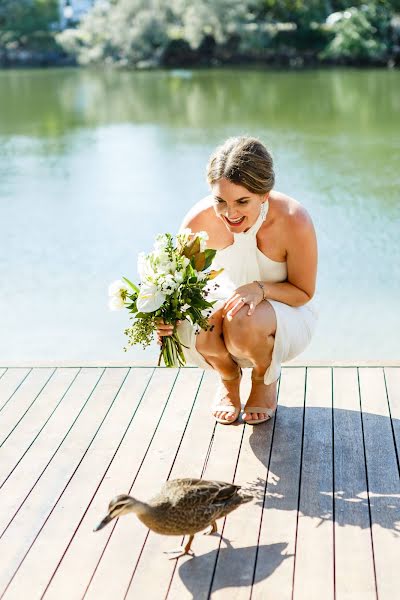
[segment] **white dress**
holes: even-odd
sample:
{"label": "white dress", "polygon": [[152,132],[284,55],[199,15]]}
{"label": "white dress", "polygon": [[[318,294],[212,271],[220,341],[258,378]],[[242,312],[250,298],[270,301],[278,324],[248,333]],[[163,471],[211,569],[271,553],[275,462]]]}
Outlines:
{"label": "white dress", "polygon": [[[256,280],[274,283],[286,281],[287,277],[287,262],[279,262],[271,260],[258,249],[256,235],[266,216],[260,212],[258,219],[248,231],[242,233],[234,234],[234,240],[233,244],[217,252],[212,265],[214,269],[224,268],[224,272],[210,283],[211,299],[216,299],[217,303],[213,307],[213,312],[219,309],[237,287]],[[265,373],[264,382],[269,385],[280,377],[281,363],[291,360],[302,352],[310,342],[314,333],[318,317],[318,313],[314,299],[300,307],[293,307],[281,302],[273,300],[268,300],[275,312],[277,324],[271,364]],[[213,368],[196,349],[196,341],[195,328],[189,321],[185,320],[178,327],[178,333],[182,343],[188,348],[183,348],[187,364],[192,364],[205,369]],[[248,359],[231,356],[241,367],[251,367],[254,365]],[[220,285],[216,292],[212,290],[214,282]],[[268,211],[268,202],[266,202],[266,214]]]}

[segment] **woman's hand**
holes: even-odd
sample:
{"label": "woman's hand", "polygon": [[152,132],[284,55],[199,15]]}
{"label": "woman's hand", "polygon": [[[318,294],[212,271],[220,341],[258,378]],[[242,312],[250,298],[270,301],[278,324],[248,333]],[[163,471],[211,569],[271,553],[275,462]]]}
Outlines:
{"label": "woman's hand", "polygon": [[244,305],[249,305],[248,316],[253,314],[257,305],[263,300],[263,293],[261,289],[257,284],[253,282],[239,287],[226,302],[223,309],[223,317],[226,317],[230,321],[234,316]]}
{"label": "woman's hand", "polygon": [[162,343],[162,337],[165,336],[170,336],[172,335],[174,330],[174,326],[176,325],[181,323],[181,321],[177,321],[175,324],[167,324],[161,319],[160,319],[157,324],[156,334],[157,336],[157,344],[161,345]]}

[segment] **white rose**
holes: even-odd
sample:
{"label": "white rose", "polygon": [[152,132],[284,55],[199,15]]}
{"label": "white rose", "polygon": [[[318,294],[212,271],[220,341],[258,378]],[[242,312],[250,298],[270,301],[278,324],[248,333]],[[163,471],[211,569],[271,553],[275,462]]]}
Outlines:
{"label": "white rose", "polygon": [[166,298],[166,296],[159,289],[155,284],[149,283],[142,283],[137,301],[137,307],[140,312],[144,312],[146,313],[155,311],[162,306]]}

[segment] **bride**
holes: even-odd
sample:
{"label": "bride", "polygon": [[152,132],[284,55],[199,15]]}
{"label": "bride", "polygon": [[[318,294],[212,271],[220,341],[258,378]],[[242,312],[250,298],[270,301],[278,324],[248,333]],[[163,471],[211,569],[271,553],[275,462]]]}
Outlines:
{"label": "bride", "polygon": [[[239,390],[243,367],[252,367],[252,388],[243,411],[243,421],[254,425],[266,421],[274,415],[276,407],[276,386],[282,362],[290,360],[302,352],[312,339],[317,320],[317,312],[313,298],[315,292],[317,268],[317,246],[315,230],[310,215],[298,201],[274,189],[274,174],[272,157],[266,147],[256,138],[244,136],[229,139],[212,154],[208,164],[207,177],[211,193],[193,206],[185,216],[181,228],[189,228],[194,232],[205,231],[208,235],[207,247],[217,250],[213,265],[214,269],[224,268],[224,278],[229,278],[232,290],[224,297],[216,302],[210,321],[212,329],[196,333],[189,320],[178,323],[178,332],[183,344],[187,362],[206,369],[214,369],[221,376],[213,408],[213,416],[219,423],[230,424],[238,419],[241,407]],[[157,331],[158,339],[173,332],[173,325],[160,324]]]}

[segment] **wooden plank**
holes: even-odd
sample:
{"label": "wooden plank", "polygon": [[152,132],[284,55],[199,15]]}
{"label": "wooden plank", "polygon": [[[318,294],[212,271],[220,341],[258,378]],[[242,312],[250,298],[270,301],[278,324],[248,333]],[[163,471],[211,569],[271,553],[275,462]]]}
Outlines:
{"label": "wooden plank", "polygon": [[289,369],[284,368],[282,372],[279,393],[279,401],[274,432],[264,508],[259,537],[259,544],[253,586],[252,599],[276,598],[279,589],[279,600],[291,600],[296,533],[302,441],[305,386],[305,369]]}
{"label": "wooden plank", "polygon": [[0,411],[4,408],[28,376],[32,370],[31,368],[9,368],[0,379]]}
{"label": "wooden plank", "polygon": [[[3,477],[0,484],[0,490],[4,487],[8,479],[14,475],[6,492],[0,492],[0,499],[4,498],[4,502],[2,514],[8,518],[18,507],[29,490],[46,467],[47,463],[57,451],[59,446],[68,432],[68,428],[72,426],[104,370],[83,369],[79,374],[72,386],[68,391],[61,404],[48,424],[39,434],[29,452],[25,454],[8,475]],[[13,456],[9,456],[12,448],[4,446],[2,457],[5,463],[13,462]],[[0,513],[0,533],[1,531],[1,522],[5,526],[7,520],[1,521]],[[11,503],[6,501],[12,499]],[[17,473],[13,475],[16,469]]]}
{"label": "wooden plank", "polygon": [[302,465],[295,565],[293,597],[297,599],[316,600],[329,600],[334,598],[334,559],[333,536],[333,499],[332,495],[333,485],[332,416],[332,375],[330,369],[308,369],[307,375],[306,398]]}
{"label": "wooden plank", "polygon": [[400,368],[385,368],[384,371],[388,396],[389,405],[391,417],[391,421],[394,434],[395,442],[397,453],[397,460],[400,469],[399,458],[400,460]]}
{"label": "wooden plank", "polygon": [[[53,598],[61,598],[67,589],[70,598],[82,598],[92,575],[102,556],[112,528],[104,530],[105,536],[100,532],[94,533],[93,528],[103,516],[110,499],[120,493],[128,491],[142,463],[164,410],[167,401],[176,377],[176,371],[171,369],[156,369],[142,398],[143,378],[148,376],[149,370],[133,369],[133,382],[135,382],[135,390],[131,397],[140,399],[140,404],[130,420],[126,420],[127,427],[117,451],[111,462],[104,466],[104,476],[85,512],[82,520],[77,524],[77,528],[48,584],[45,595],[46,600]],[[128,528],[132,519],[128,517],[125,524]]]}
{"label": "wooden plank", "polygon": [[[173,464],[201,378],[201,371],[181,369],[179,373],[161,421],[142,464],[138,465],[134,471],[130,473],[130,488],[134,479],[132,495],[139,498],[147,499],[156,494],[167,477]],[[138,519],[132,517],[119,520],[111,530],[107,529],[97,533],[99,546],[105,547],[100,563],[91,581],[85,598],[104,599],[123,597],[129,585],[133,569],[140,555],[148,531]],[[118,491],[131,493],[126,486]],[[109,498],[104,503],[102,514],[107,505]]]}
{"label": "wooden plank", "polygon": [[218,554],[217,562],[212,584],[211,593],[212,598],[216,600],[242,600],[250,598],[258,549],[258,540],[263,513],[265,492],[267,481],[271,447],[275,422],[272,420],[266,423],[253,427],[246,424],[234,481],[255,494],[255,498],[253,502],[245,504],[231,514],[226,520],[224,531],[224,535],[230,542],[230,546],[221,548]]}
{"label": "wooden plank", "polygon": [[366,600],[376,599],[376,592],[368,500],[366,496],[367,486],[357,370],[335,368],[333,372],[334,428],[334,456],[335,554],[335,578],[336,600],[352,600],[357,597]]}
{"label": "wooden plank", "polygon": [[[151,372],[141,372],[141,385],[138,393],[134,395],[136,374],[132,371],[124,381],[100,429],[65,489],[58,498],[17,573],[7,590],[7,596],[10,600],[23,598],[29,581],[29,590],[37,597],[41,597],[64,552],[75,532],[86,506],[90,503],[107,466],[112,459],[119,445],[132,413],[136,409]],[[76,576],[74,572],[69,575]]]}
{"label": "wooden plank", "polygon": [[51,378],[55,371],[54,369],[35,369],[30,373],[29,377],[25,380],[14,394],[12,400],[5,405],[0,413],[0,447],[19,424],[30,410]]}
{"label": "wooden plank", "polygon": [[48,383],[42,390],[29,412],[29,418],[23,419],[19,426],[11,430],[1,445],[0,450],[0,481],[4,480],[34,442],[41,431],[46,425],[48,421],[54,413],[66,392],[78,373],[78,369],[57,369],[56,373],[52,377]]}
{"label": "wooden plank", "polygon": [[[60,448],[39,478],[34,483],[34,487],[26,486],[26,480],[30,481],[30,473],[20,468],[16,469],[0,492],[0,500],[8,508],[0,516],[1,524],[0,555],[7,556],[7,561],[0,572],[0,590],[7,586],[26,554],[30,546],[64,488],[80,463],[93,440],[127,373],[127,369],[111,369],[106,371],[91,395],[75,424],[69,432]],[[9,496],[18,488],[17,500]],[[28,460],[28,468],[35,469],[36,465]],[[32,459],[33,451],[26,456]],[[21,490],[25,491],[21,502]],[[64,423],[64,429],[70,425]]]}
{"label": "wooden plank", "polygon": [[392,600],[398,596],[399,583],[398,570],[400,562],[399,522],[400,508],[400,482],[389,412],[384,378],[382,369],[366,369],[359,369],[362,413],[368,484],[368,493],[372,526],[372,532],[377,588],[377,593],[379,600]]}
{"label": "wooden plank", "polygon": [[[191,477],[200,478],[204,467],[205,460],[215,427],[215,422],[211,415],[211,409],[209,400],[213,395],[215,388],[215,378],[211,371],[206,371],[200,386],[193,410],[190,417],[181,445],[168,479],[173,479],[181,477]],[[165,537],[149,532],[138,564],[133,574],[126,598],[136,598],[144,596],[151,598],[164,598],[176,566],[175,561],[168,560],[162,553],[179,545],[177,538]],[[197,544],[198,535],[194,541],[194,548]],[[214,537],[214,547],[217,542]],[[157,578],[152,574],[157,573]]]}
{"label": "wooden plank", "polygon": [[[195,561],[190,557],[181,557],[174,573],[167,598],[171,600],[191,598],[198,600],[209,598],[213,577],[214,570],[220,548],[221,540],[213,536],[197,536],[193,545],[193,549],[196,554]],[[226,426],[217,424],[214,437],[203,475],[203,479],[212,479],[230,482],[234,479],[237,462],[244,429],[242,423]],[[224,532],[224,521],[218,521],[219,532]],[[213,373],[216,385],[217,376]]]}

